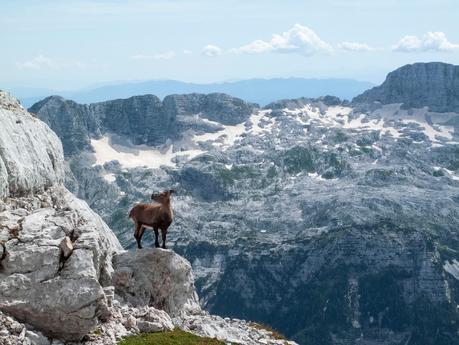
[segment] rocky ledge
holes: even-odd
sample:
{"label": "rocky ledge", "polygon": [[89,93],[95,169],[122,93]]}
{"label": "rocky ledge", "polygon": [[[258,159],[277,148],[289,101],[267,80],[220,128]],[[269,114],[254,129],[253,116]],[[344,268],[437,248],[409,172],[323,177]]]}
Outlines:
{"label": "rocky ledge", "polygon": [[165,331],[178,327],[198,335],[214,337],[224,341],[242,344],[295,344],[285,340],[277,340],[271,332],[241,320],[232,320],[210,315],[201,309],[194,286],[194,281],[190,263],[170,250],[150,249],[128,252],[124,250],[111,230],[85,203],[74,196],[62,185],[64,165],[62,146],[55,134],[43,123],[25,111],[14,98],[0,91],[0,214],[0,345],[31,344],[43,345],[70,344],[115,344],[124,336],[145,332]]}

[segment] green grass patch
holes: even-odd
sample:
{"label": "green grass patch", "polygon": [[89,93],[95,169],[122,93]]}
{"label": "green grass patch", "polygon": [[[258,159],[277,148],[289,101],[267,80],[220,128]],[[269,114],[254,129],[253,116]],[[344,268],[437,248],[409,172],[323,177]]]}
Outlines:
{"label": "green grass patch", "polygon": [[259,330],[263,330],[267,331],[271,333],[272,337],[278,340],[287,340],[285,336],[276,330],[271,327],[263,324],[252,322],[248,324],[254,328]]}
{"label": "green grass patch", "polygon": [[126,337],[117,344],[119,345],[224,345],[225,343],[218,340],[214,338],[208,338],[200,337],[196,335],[183,331],[179,329],[174,329],[173,331],[154,333],[147,333],[135,336]]}

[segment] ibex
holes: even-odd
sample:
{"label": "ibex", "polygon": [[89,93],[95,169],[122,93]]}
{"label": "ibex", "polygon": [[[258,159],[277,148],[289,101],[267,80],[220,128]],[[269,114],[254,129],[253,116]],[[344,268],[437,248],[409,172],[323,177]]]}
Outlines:
{"label": "ibex", "polygon": [[172,222],[173,218],[173,212],[170,201],[171,194],[176,192],[173,190],[169,190],[158,194],[152,194],[151,199],[157,202],[157,204],[137,204],[130,210],[129,217],[135,222],[135,231],[134,236],[137,242],[138,248],[142,249],[141,240],[146,227],[154,229],[155,234],[155,247],[159,247],[158,232],[159,228],[161,230],[162,238],[162,248],[166,249],[166,237],[168,228]]}

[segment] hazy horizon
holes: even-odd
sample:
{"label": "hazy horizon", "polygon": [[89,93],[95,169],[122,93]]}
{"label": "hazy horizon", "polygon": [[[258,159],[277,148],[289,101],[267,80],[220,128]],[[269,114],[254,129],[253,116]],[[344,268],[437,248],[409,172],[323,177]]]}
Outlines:
{"label": "hazy horizon", "polygon": [[456,29],[456,15],[459,9],[459,4],[453,0],[364,1],[358,0],[292,1],[284,2],[255,0],[250,2],[238,0],[215,1],[205,0],[143,1],[74,0],[63,2],[22,0],[4,3],[0,17],[3,24],[0,38],[5,48],[0,57],[1,88],[39,88],[57,90],[73,90],[117,81],[174,80],[196,83],[214,83],[227,81],[264,78],[351,79],[379,84],[390,71],[408,63],[434,61],[459,64],[459,33]]}

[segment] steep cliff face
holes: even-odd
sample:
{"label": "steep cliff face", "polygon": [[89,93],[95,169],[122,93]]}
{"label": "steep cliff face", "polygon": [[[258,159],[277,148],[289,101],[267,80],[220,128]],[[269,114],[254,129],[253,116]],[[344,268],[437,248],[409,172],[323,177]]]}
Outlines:
{"label": "steep cliff face", "polygon": [[58,137],[42,122],[23,109],[15,99],[8,94],[0,92],[0,126],[1,130],[0,143],[0,197],[5,197],[11,195],[23,195],[41,191],[55,184],[63,181],[64,175],[62,146]]}
{"label": "steep cliff face", "polygon": [[90,138],[97,138],[106,133],[116,134],[130,140],[135,145],[145,144],[154,145],[164,144],[168,139],[173,140],[178,139],[184,131],[191,129],[198,129],[203,126],[209,129],[209,123],[199,122],[199,118],[212,121],[218,121],[223,124],[234,125],[248,118],[254,107],[241,100],[224,94],[190,94],[188,95],[175,95],[167,96],[162,103],[158,97],[152,95],[136,96],[129,98],[84,105],[56,96],[49,97],[31,107],[30,111],[35,114],[52,128],[62,139],[65,155],[73,155],[81,151],[90,149]]}
{"label": "steep cliff face", "polygon": [[181,115],[200,114],[203,118],[214,121],[217,121],[224,125],[234,125],[242,122],[248,118],[252,112],[254,105],[249,104],[240,99],[232,97],[228,95],[220,93],[212,93],[210,94],[194,94],[174,95],[166,96],[163,102],[166,109],[172,114]]}
{"label": "steep cliff face", "polygon": [[[115,345],[122,337],[143,332],[159,332],[179,327],[203,336],[217,337],[222,340],[242,344],[279,344],[271,332],[258,329],[240,320],[232,320],[210,315],[201,309],[194,286],[194,281],[190,263],[170,250],[150,249],[134,252],[125,252],[113,233],[98,215],[94,213],[84,201],[78,199],[63,186],[64,161],[61,143],[49,127],[25,111],[14,98],[0,91],[0,192],[0,345],[61,345],[65,343],[93,345]],[[285,340],[282,344],[295,344]]]}
{"label": "steep cliff face", "polygon": [[353,104],[379,102],[383,104],[402,103],[405,108],[420,108],[427,106],[431,111],[442,112],[459,112],[459,66],[437,62],[430,63],[418,63],[404,66],[388,74],[386,79],[382,85],[373,88],[354,98]]}
{"label": "steep cliff face", "polygon": [[119,242],[101,219],[82,201],[77,199],[63,187],[64,165],[62,146],[57,136],[42,122],[28,113],[8,94],[0,92],[0,161],[4,168],[0,182],[1,197],[0,206],[0,238],[6,251],[0,263],[0,310],[13,316],[19,320],[27,323],[49,335],[71,340],[79,339],[89,332],[96,324],[98,316],[106,314],[107,304],[103,287],[110,284],[112,268],[111,259],[113,252],[121,250]]}

